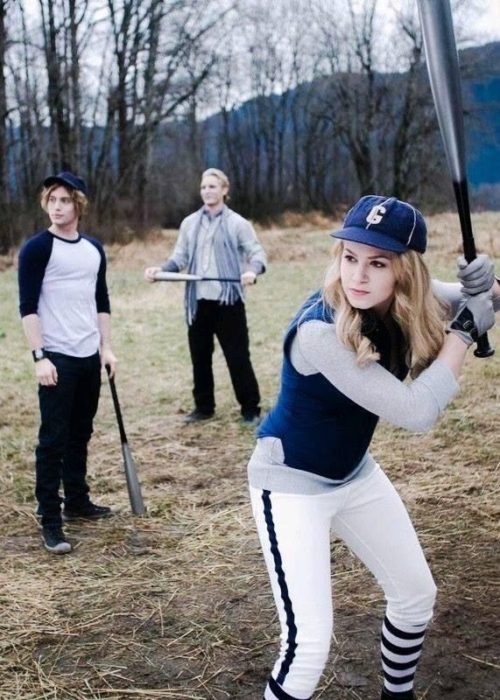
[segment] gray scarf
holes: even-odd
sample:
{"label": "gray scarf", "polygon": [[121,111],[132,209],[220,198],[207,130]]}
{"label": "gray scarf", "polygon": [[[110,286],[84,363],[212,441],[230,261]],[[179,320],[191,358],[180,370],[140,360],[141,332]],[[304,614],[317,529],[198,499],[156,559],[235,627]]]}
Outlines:
{"label": "gray scarf", "polygon": [[[241,274],[238,251],[236,243],[230,235],[228,225],[228,217],[230,210],[224,205],[221,215],[221,221],[214,234],[213,244],[215,260],[219,278],[239,278]],[[243,289],[241,283],[221,282],[221,292],[218,299],[220,304],[233,305],[239,299],[243,300]],[[185,302],[186,318],[188,325],[192,324],[196,316],[197,308],[196,287],[197,281],[187,282],[185,290]],[[204,208],[199,209],[198,215],[193,224],[194,230],[194,244],[188,264],[188,274],[198,274],[195,268],[198,239],[201,227]]]}

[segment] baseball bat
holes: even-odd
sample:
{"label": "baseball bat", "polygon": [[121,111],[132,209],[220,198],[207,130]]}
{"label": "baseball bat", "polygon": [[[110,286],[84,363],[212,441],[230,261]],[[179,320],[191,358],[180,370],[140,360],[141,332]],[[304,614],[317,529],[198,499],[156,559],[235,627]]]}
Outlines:
{"label": "baseball bat", "polygon": [[[472,227],[466,167],[463,110],[460,74],[451,8],[449,0],[417,0],[430,84],[449,171],[451,175],[462,235],[464,256],[468,263],[476,258],[476,249]],[[474,354],[478,357],[490,357],[494,352],[486,334],[478,338]]]}
{"label": "baseball bat", "polygon": [[156,281],[209,281],[228,282],[241,283],[241,278],[228,278],[208,277],[204,277],[199,275],[186,273],[174,272],[157,272],[154,277]]}
{"label": "baseball bat", "polygon": [[126,434],[114,379],[110,374],[110,366],[106,366],[112,398],[117,420],[120,436],[124,468],[130,503],[133,514],[141,516],[147,512],[143,501],[141,489],[137,473],[137,467],[131,453]]}

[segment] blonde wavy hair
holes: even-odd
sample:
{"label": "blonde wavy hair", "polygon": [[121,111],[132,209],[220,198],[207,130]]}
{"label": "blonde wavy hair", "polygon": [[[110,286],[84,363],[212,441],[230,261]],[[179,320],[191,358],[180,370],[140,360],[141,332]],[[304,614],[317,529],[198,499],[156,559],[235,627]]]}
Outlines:
{"label": "blonde wavy hair", "polygon": [[52,192],[59,187],[63,187],[67,191],[73,202],[79,219],[84,215],[88,207],[88,200],[85,194],[78,190],[68,187],[61,183],[55,183],[46,188],[45,186],[40,195],[40,203],[42,208],[46,213],[48,210],[48,204],[49,198]]}
{"label": "blonde wavy hair", "polygon": [[[416,377],[433,361],[441,349],[444,339],[446,308],[435,296],[432,290],[430,275],[421,254],[411,249],[404,253],[395,255],[392,262],[396,280],[395,285],[394,297],[389,313],[401,329],[407,347],[405,360],[410,372],[410,377]],[[335,324],[337,337],[345,346],[356,352],[358,365],[363,367],[381,357],[370,340],[362,334],[362,313],[350,305],[343,291],[340,278],[340,266],[343,250],[343,241],[338,241],[334,247],[332,263],[326,273],[323,291],[323,299],[326,304],[335,310]]]}

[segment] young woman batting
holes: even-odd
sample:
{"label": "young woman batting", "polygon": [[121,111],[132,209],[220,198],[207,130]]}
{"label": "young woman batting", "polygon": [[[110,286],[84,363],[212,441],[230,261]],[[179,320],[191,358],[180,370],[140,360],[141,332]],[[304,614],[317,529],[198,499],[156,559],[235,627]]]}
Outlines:
{"label": "young woman batting", "polygon": [[[346,215],[343,229],[332,234],[338,241],[323,289],[306,300],[285,335],[281,388],[275,405],[259,427],[257,445],[248,466],[252,506],[281,624],[281,648],[264,693],[265,700],[305,700],[312,697],[328,655],[333,625],[330,561],[330,530],[340,537],[374,575],[384,592],[387,605],[381,640],[383,675],[382,699],[414,700],[413,681],[427,626],[432,616],[436,587],[408,514],[393,485],[368,451],[379,418],[417,433],[431,428],[458,388],[457,379],[469,345],[494,324],[494,304],[500,309],[500,285],[494,280],[492,263],[486,255],[459,269],[462,285],[432,282],[422,257],[426,247],[426,227],[422,214],[409,204],[393,198],[366,195]],[[444,303],[450,321],[446,329]]]}

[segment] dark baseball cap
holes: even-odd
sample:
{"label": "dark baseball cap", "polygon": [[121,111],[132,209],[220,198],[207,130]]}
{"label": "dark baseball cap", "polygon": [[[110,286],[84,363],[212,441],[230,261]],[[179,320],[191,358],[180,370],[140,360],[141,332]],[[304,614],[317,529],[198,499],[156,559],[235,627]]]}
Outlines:
{"label": "dark baseball cap", "polygon": [[47,177],[43,183],[44,187],[49,187],[58,184],[68,187],[75,190],[81,191],[84,195],[88,194],[85,181],[80,177],[68,171],[63,171],[55,175]]}
{"label": "dark baseball cap", "polygon": [[356,242],[399,253],[403,253],[410,249],[423,253],[426,248],[427,228],[421,212],[408,203],[393,197],[387,197],[375,195],[368,195],[361,198],[350,210],[345,217],[342,229],[331,233],[332,237]]}

